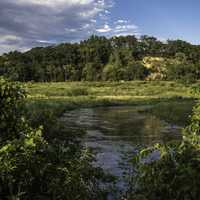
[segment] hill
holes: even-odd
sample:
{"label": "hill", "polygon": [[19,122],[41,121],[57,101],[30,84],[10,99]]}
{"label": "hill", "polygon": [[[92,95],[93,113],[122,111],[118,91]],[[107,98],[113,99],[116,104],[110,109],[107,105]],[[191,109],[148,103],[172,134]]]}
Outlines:
{"label": "hill", "polygon": [[139,39],[134,36],[127,36],[113,37],[109,39],[105,37],[92,36],[87,40],[82,41],[79,43],[65,43],[54,46],[33,48],[29,51],[23,53],[15,51],[0,56],[0,74],[14,80],[25,81],[47,82],[51,81],[55,82],[60,81],[93,81],[110,80],[108,81],[131,80],[175,80],[194,81],[200,79],[200,46],[191,44],[181,40],[168,40],[165,44],[154,37],[143,36]]}

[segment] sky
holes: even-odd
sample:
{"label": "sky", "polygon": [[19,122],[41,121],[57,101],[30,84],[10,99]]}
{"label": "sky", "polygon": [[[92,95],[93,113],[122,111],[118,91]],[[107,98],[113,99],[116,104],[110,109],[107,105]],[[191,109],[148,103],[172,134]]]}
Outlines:
{"label": "sky", "polygon": [[159,40],[165,41],[168,39],[180,39],[185,40],[194,44],[200,44],[200,0],[0,0],[0,54],[14,50],[25,51],[37,46],[44,46],[66,42],[77,42],[81,40],[86,39],[92,34],[99,35],[103,35],[109,37],[123,35],[135,35],[138,37],[142,35],[156,36]]}

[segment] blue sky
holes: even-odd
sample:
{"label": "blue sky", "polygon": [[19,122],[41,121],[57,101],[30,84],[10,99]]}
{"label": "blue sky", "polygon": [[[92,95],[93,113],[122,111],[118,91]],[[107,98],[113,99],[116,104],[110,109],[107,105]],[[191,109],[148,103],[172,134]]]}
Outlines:
{"label": "blue sky", "polygon": [[120,0],[116,0],[116,4],[112,9],[112,17],[114,18],[116,17],[128,19],[137,25],[142,35],[143,34],[152,35],[162,39],[166,39],[171,38],[175,39],[178,38],[183,39],[189,41],[193,43],[200,43],[200,0],[126,0],[124,1]]}
{"label": "blue sky", "polygon": [[109,37],[115,35],[126,35],[133,34],[137,36],[146,35],[155,36],[161,40],[172,39],[182,39],[195,44],[200,44],[200,1],[198,0],[0,0],[0,54],[13,50],[25,51],[36,46],[45,46],[65,42],[76,42],[88,38],[91,34],[104,35]]}

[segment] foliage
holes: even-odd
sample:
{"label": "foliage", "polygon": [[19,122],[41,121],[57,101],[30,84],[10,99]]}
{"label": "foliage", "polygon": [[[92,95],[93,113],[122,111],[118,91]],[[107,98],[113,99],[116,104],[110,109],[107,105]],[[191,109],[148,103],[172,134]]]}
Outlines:
{"label": "foliage", "polygon": [[67,146],[63,143],[59,143],[58,145],[49,145],[43,138],[40,130],[31,132],[27,135],[4,145],[0,150],[0,169],[1,197],[9,199],[61,199],[59,200],[66,199],[95,199],[95,195],[100,195],[97,181],[103,174],[101,173],[90,165],[92,157],[87,151],[72,151],[73,147]]}
{"label": "foliage", "polygon": [[[54,129],[52,137],[43,136],[43,128],[31,128],[29,124],[33,124],[33,122],[28,122],[23,116],[19,106],[25,96],[24,92],[20,85],[1,78],[0,86],[1,94],[1,105],[0,109],[2,122],[1,123],[1,139],[2,139],[0,147],[0,195],[1,199],[18,199],[22,200],[35,199],[43,199],[68,200],[75,199],[86,200],[90,199],[92,200],[97,198],[101,199],[105,199],[106,194],[104,190],[99,187],[100,182],[108,180],[102,170],[92,167],[93,156],[87,149],[83,149],[75,139],[70,141],[68,137],[56,137],[56,130]],[[13,117],[9,119],[4,117],[5,113],[13,114]],[[53,123],[54,117],[53,113],[53,117],[46,115],[50,118],[46,121]],[[10,128],[10,124],[16,127],[12,129]],[[8,121],[12,119],[12,123]],[[39,122],[37,121],[35,125]]]}
{"label": "foliage", "polygon": [[2,141],[14,138],[19,136],[19,133],[23,130],[24,126],[24,124],[23,119],[21,115],[20,110],[21,104],[20,106],[21,101],[25,96],[25,92],[19,84],[14,84],[11,82],[0,77],[0,133],[1,133],[0,137]]}
{"label": "foliage", "polygon": [[176,63],[178,64],[169,65],[168,68],[167,72],[167,76],[169,80],[181,80],[182,82],[189,83],[196,82],[194,81],[199,80],[200,76],[200,65],[199,63],[195,64],[189,63]]}
{"label": "foliage", "polygon": [[[15,51],[0,56],[0,74],[8,77],[11,79],[25,82],[30,81],[42,82],[75,81],[94,81],[107,80],[111,81],[143,79],[148,75],[148,80],[175,80],[184,79],[186,82],[191,79],[195,80],[199,79],[200,46],[191,44],[181,40],[170,40],[165,43],[158,40],[154,37],[142,36],[138,39],[134,36],[122,36],[109,38],[92,35],[88,40],[81,41],[79,44],[66,43],[54,46],[34,48],[26,52],[22,53]],[[144,62],[144,58],[153,58],[153,70],[149,70],[149,69]],[[173,66],[167,67],[172,60]],[[160,57],[160,61],[156,59]],[[167,68],[169,71],[167,74]]]}
{"label": "foliage", "polygon": [[191,118],[191,124],[183,130],[183,137],[182,141],[174,143],[163,145],[165,144],[157,144],[152,147],[143,150],[135,157],[133,161],[135,168],[134,175],[131,184],[130,190],[128,193],[127,199],[133,200],[131,199],[166,200],[191,200],[200,198],[199,190],[200,182],[199,169],[200,171],[200,105],[195,107],[193,115]]}
{"label": "foliage", "polygon": [[149,74],[149,70],[143,66],[140,62],[130,61],[126,67],[125,68],[124,76],[123,80],[128,80],[126,81],[135,80],[144,80],[148,75]]}
{"label": "foliage", "polygon": [[145,111],[146,113],[150,113],[163,120],[169,123],[170,124],[174,124],[182,127],[183,126],[188,125],[189,121],[188,117],[191,113],[193,106],[197,103],[193,100],[186,100],[179,98],[181,99],[177,99],[166,101],[162,101],[156,104],[152,107],[146,109]]}
{"label": "foliage", "polygon": [[101,80],[102,64],[95,62],[97,63],[87,63],[83,69],[82,79],[86,81],[93,81],[97,80],[95,81]]}

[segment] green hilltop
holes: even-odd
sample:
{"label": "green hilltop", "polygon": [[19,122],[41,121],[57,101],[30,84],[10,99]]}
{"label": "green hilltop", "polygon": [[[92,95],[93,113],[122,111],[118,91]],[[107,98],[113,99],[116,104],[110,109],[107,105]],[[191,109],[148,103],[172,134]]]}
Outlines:
{"label": "green hilltop", "polygon": [[135,80],[182,80],[188,82],[199,80],[200,74],[200,46],[191,44],[181,40],[169,40],[163,43],[154,37],[142,36],[139,39],[134,36],[124,36],[108,38],[101,36],[91,36],[90,38],[79,43],[65,43],[57,45],[45,47],[37,47],[23,53],[16,51],[4,54],[0,58],[0,74],[14,80],[21,81],[51,82],[74,81],[118,81],[122,80],[126,81]]}

